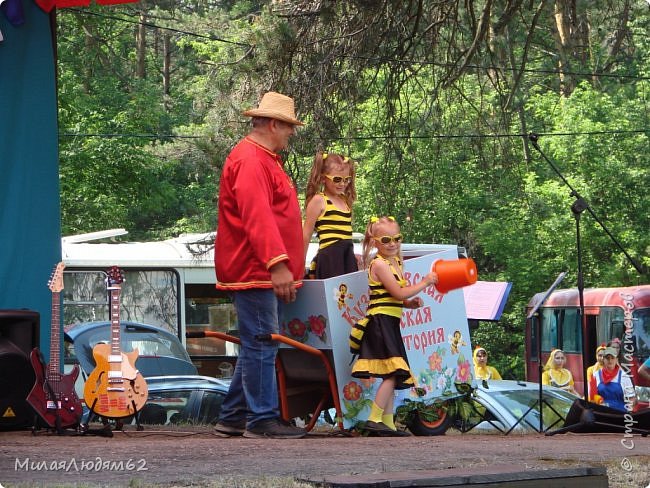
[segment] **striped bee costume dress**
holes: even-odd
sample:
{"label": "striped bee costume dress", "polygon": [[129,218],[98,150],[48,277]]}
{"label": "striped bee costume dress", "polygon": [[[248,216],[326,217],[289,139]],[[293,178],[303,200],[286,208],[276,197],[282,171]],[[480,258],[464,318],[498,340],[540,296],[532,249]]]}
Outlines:
{"label": "striped bee costume dress", "polygon": [[321,193],[326,203],[325,210],[315,223],[315,228],[319,241],[319,251],[310,264],[310,268],[307,278],[324,279],[352,272],[358,271],[357,262],[354,253],[352,237],[352,213],[350,209],[343,211],[336,207],[333,203],[325,194]]}
{"label": "striped bee costume dress", "polygon": [[372,266],[378,258],[386,261],[400,286],[405,286],[407,281],[403,279],[401,272],[402,264],[399,260],[399,273],[387,259],[377,255],[371,262],[368,271],[369,287],[370,291],[368,308],[365,316],[357,325],[366,327],[362,338],[358,358],[352,368],[352,376],[358,378],[365,378],[376,377],[380,378],[395,377],[396,381],[395,389],[407,389],[415,386],[415,379],[411,372],[400,330],[400,324],[403,301],[395,298],[386,290],[381,282],[373,281],[371,273]]}

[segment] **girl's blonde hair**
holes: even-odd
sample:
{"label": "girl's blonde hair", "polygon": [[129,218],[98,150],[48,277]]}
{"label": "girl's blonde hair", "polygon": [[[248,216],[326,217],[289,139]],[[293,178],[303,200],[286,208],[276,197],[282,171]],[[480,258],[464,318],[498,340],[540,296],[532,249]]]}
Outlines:
{"label": "girl's blonde hair", "polygon": [[350,208],[356,199],[355,178],[355,166],[353,161],[349,158],[343,155],[318,151],[315,156],[307,186],[305,197],[305,205],[307,205],[313,196],[320,192],[322,187],[322,175],[335,168],[340,169],[344,169],[347,165],[350,170],[351,181],[346,188],[344,194],[347,203]]}
{"label": "girl's blonde hair", "polygon": [[[382,224],[392,223],[396,225],[399,232],[399,225],[393,216],[384,216],[376,217],[371,217],[371,218],[367,225],[362,244],[362,261],[364,268],[368,268],[370,261],[369,257],[372,250],[376,245],[374,242],[376,227]],[[401,251],[400,253],[400,260],[401,258]]]}

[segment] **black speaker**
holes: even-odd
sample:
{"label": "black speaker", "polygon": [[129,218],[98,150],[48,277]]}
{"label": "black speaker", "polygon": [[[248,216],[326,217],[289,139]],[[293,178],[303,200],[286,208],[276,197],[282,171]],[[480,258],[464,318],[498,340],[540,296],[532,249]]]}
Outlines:
{"label": "black speaker", "polygon": [[632,413],[619,411],[606,406],[588,402],[582,399],[575,399],[565,418],[564,427],[552,432],[546,435],[569,432],[582,433],[608,433],[619,432],[640,434],[645,437],[650,434],[650,409],[643,409]]}
{"label": "black speaker", "polygon": [[35,384],[35,374],[29,358],[30,351],[38,345],[40,317],[38,312],[26,310],[0,310],[0,430],[17,430],[32,426],[35,418],[35,412],[25,399]]}
{"label": "black speaker", "polygon": [[39,346],[40,315],[38,312],[27,310],[6,310],[0,310],[0,337],[5,338],[12,342],[20,350],[28,357],[33,348]]}

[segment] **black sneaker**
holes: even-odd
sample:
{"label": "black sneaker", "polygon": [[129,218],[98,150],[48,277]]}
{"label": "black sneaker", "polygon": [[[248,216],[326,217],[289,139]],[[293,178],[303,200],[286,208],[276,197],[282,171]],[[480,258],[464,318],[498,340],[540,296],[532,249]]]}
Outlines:
{"label": "black sneaker", "polygon": [[242,436],[245,431],[246,421],[242,420],[241,422],[228,422],[220,421],[214,426],[215,435],[222,437]]}
{"label": "black sneaker", "polygon": [[413,435],[409,432],[404,430],[395,429],[397,430],[388,429],[391,431],[384,431],[377,433],[378,436],[385,437],[410,437]]}
{"label": "black sneaker", "polygon": [[367,431],[373,433],[377,433],[383,435],[393,433],[391,432],[395,432],[387,426],[381,422],[376,422],[368,420],[365,423],[362,428]]}
{"label": "black sneaker", "polygon": [[244,437],[249,438],[261,438],[292,439],[301,438],[306,435],[305,429],[285,424],[276,419],[267,419],[259,422],[252,427],[247,427],[243,434]]}

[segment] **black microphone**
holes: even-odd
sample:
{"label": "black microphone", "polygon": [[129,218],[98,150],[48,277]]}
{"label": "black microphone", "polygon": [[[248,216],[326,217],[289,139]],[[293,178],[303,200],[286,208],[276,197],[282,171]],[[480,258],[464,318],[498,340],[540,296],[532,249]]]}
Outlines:
{"label": "black microphone", "polygon": [[534,133],[535,132],[530,132],[528,136],[528,139],[532,142],[530,143],[536,144],[538,140],[539,137],[538,134]]}

